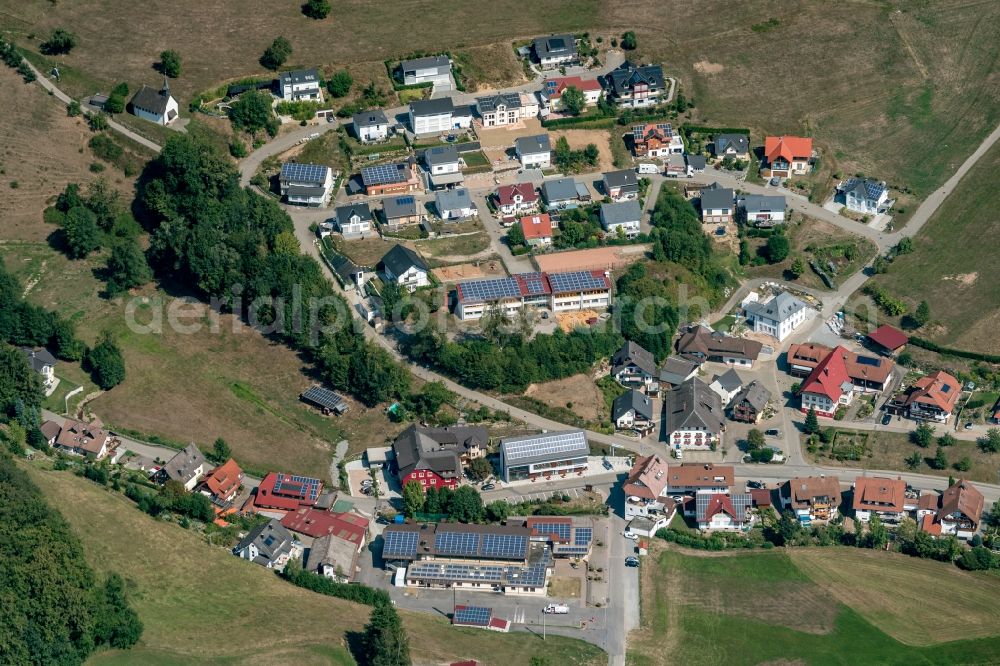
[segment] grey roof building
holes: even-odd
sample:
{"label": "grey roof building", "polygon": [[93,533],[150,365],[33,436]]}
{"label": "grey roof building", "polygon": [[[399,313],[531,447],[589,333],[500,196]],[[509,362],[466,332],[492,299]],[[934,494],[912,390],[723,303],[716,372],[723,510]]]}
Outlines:
{"label": "grey roof building", "polygon": [[739,390],[743,385],[743,380],[734,369],[730,369],[721,375],[718,375],[713,378],[713,383],[718,382],[721,388],[727,392],[731,393]]}
{"label": "grey roof building", "polygon": [[443,217],[456,217],[450,213],[456,212],[468,211],[474,208],[470,193],[467,188],[462,187],[451,190],[447,190],[439,192],[435,195],[435,204],[439,214]]}
{"label": "grey roof building", "polygon": [[717,157],[721,157],[729,153],[737,155],[746,155],[749,151],[749,136],[742,134],[718,134],[714,140],[714,152]]}
{"label": "grey roof building", "polygon": [[426,165],[431,168],[437,165],[451,164],[459,162],[459,153],[457,149],[454,145],[448,145],[446,146],[436,146],[425,150],[423,154],[423,158]]}
{"label": "grey roof building", "polygon": [[22,346],[21,351],[25,356],[28,363],[34,371],[40,373],[47,368],[52,367],[56,364],[57,360],[53,355],[43,348],[36,350]]}
{"label": "grey roof building", "polygon": [[568,34],[562,34],[536,38],[533,42],[533,48],[539,61],[543,62],[560,59],[569,59],[574,58],[577,52],[574,35]]}
{"label": "grey roof building", "polygon": [[688,166],[696,172],[701,172],[705,170],[707,166],[707,162],[705,157],[700,155],[687,155],[685,156]]}
{"label": "grey roof building", "polygon": [[401,61],[400,67],[405,75],[409,72],[411,73],[420,70],[428,70],[435,69],[441,72],[446,71],[450,71],[450,59],[445,55],[437,55]]}
{"label": "grey roof building", "polygon": [[656,377],[657,369],[653,354],[635,342],[628,339],[612,358],[611,374],[616,376],[622,372],[635,368],[649,376]]}
{"label": "grey roof building", "polygon": [[625,169],[623,170],[612,171],[603,174],[603,183],[607,194],[610,194],[612,190],[619,189],[624,193],[629,193],[634,194],[638,192],[638,179],[635,171],[631,169]]}
{"label": "grey roof building", "polygon": [[277,519],[272,519],[267,523],[258,526],[249,532],[234,549],[234,553],[243,558],[265,567],[276,568],[283,565],[295,550],[295,541],[293,535]]}
{"label": "grey roof building", "polygon": [[642,214],[642,210],[638,201],[632,200],[614,203],[607,203],[601,204],[600,211],[600,217],[605,229],[610,231],[614,227],[620,225],[628,227],[633,227],[637,233]]}
{"label": "grey roof building", "polygon": [[763,195],[747,194],[741,201],[743,207],[747,213],[751,215],[769,212],[785,211],[786,207],[786,201],[784,196],[778,195]]}
{"label": "grey roof building", "polygon": [[189,490],[194,486],[198,479],[206,470],[206,459],[195,444],[191,443],[181,451],[175,454],[162,468],[162,475],[167,479],[179,482]]}
{"label": "grey roof building", "polygon": [[761,412],[770,400],[771,396],[770,391],[760,382],[756,380],[743,387],[733,400],[732,405],[737,408],[741,403],[745,402],[758,413]]}
{"label": "grey roof building", "polygon": [[425,428],[412,425],[395,438],[392,446],[397,462],[399,479],[404,482],[416,470],[429,470],[446,480],[460,478],[462,470],[461,459],[467,456],[477,456],[489,443],[489,434],[485,428],[476,426],[460,426],[436,428]]}
{"label": "grey roof building", "polygon": [[726,209],[727,208],[732,209],[734,200],[734,190],[723,187],[716,182],[701,190],[701,207],[703,211]]}
{"label": "grey roof building", "polygon": [[659,371],[659,377],[660,381],[675,386],[679,385],[697,373],[699,367],[699,363],[677,356],[671,356],[664,361]]}
{"label": "grey roof building", "polygon": [[679,430],[702,430],[717,435],[726,429],[720,397],[697,377],[693,377],[667,393],[665,408],[667,435]]}
{"label": "grey roof building", "polygon": [[569,430],[506,438],[501,441],[501,459],[504,479],[508,481],[549,475],[582,471],[587,468],[587,457],[589,453],[589,444],[584,430]]}
{"label": "grey roof building", "polygon": [[809,308],[804,302],[787,292],[783,291],[765,303],[750,303],[744,308],[747,315],[779,322],[790,318],[800,311]]}
{"label": "grey roof building", "polygon": [[415,197],[411,195],[402,195],[400,196],[390,197],[383,200],[383,211],[387,220],[416,216],[418,213],[418,208]]}
{"label": "grey roof building", "polygon": [[412,250],[402,245],[397,244],[389,251],[383,257],[380,263],[383,267],[389,269],[393,275],[399,276],[404,275],[410,267],[415,267],[425,272],[428,270],[427,264]]}
{"label": "grey roof building", "polygon": [[359,202],[346,205],[338,206],[335,210],[335,218],[339,227],[342,231],[350,225],[365,222],[371,223],[373,218],[372,212],[367,202]]}
{"label": "grey roof building", "polygon": [[358,554],[357,548],[352,542],[333,534],[329,534],[315,539],[309,550],[305,566],[306,570],[332,578],[344,580],[350,580],[355,572]]}
{"label": "grey roof building", "polygon": [[606,85],[615,96],[621,97],[630,95],[636,85],[646,85],[650,93],[664,92],[665,88],[665,80],[662,67],[658,65],[637,66],[627,60],[616,69],[609,73],[605,79]]}
{"label": "grey roof building", "polygon": [[317,69],[312,68],[310,69],[305,69],[285,71],[279,74],[279,85],[283,87],[288,86],[306,84],[314,84],[319,87],[320,79]]}
{"label": "grey roof building", "polygon": [[541,189],[546,202],[551,206],[557,206],[578,201],[577,183],[573,178],[567,177],[545,181],[542,185]]}
{"label": "grey roof building", "polygon": [[379,109],[374,109],[358,112],[352,118],[352,124],[358,128],[364,128],[390,124],[388,119],[383,110]]}
{"label": "grey roof building", "polygon": [[552,151],[548,134],[542,134],[526,137],[520,137],[515,140],[515,148],[518,155],[527,155]]}
{"label": "grey roof building", "polygon": [[476,98],[476,107],[481,115],[491,113],[501,106],[511,109],[519,109],[521,105],[520,93],[496,93],[491,95],[479,98]]}
{"label": "grey roof building", "polygon": [[164,116],[168,122],[172,120],[177,116],[177,112],[173,109],[169,109],[172,98],[170,94],[168,82],[165,79],[163,88],[159,90],[143,85],[130,100],[130,104],[134,110],[140,110],[158,116]]}
{"label": "grey roof building", "polygon": [[427,100],[417,100],[410,103],[409,108],[410,113],[415,117],[427,115],[435,115],[447,113],[454,113],[455,107],[450,97],[442,97],[442,98]]}
{"label": "grey roof building", "polygon": [[635,417],[644,419],[647,421],[652,421],[654,417],[654,410],[652,400],[640,391],[631,389],[615,399],[612,408],[612,421],[617,423],[620,418],[627,415],[629,412],[633,412]]}

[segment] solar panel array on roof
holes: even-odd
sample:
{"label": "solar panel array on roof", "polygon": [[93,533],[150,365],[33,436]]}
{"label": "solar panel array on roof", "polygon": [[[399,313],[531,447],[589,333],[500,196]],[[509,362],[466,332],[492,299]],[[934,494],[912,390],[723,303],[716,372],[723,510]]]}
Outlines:
{"label": "solar panel array on roof", "polygon": [[524,287],[525,295],[530,296],[546,294],[549,290],[544,274],[540,273],[527,273],[518,275]]}
{"label": "solar panel array on roof", "polygon": [[301,394],[301,398],[326,408],[339,411],[342,410],[346,403],[342,397],[334,392],[318,386],[314,386]]}
{"label": "solar panel array on roof", "polygon": [[558,454],[568,452],[578,452],[584,450],[589,452],[586,437],[583,431],[576,430],[542,434],[536,436],[520,437],[503,441],[501,446],[505,457],[508,463],[522,459],[541,455]]}
{"label": "solar panel array on roof", "polygon": [[597,290],[607,289],[607,280],[603,275],[597,276],[590,272],[586,271],[578,271],[580,272],[557,273],[548,274],[548,279],[552,289],[553,293],[561,293]]}
{"label": "solar panel array on roof", "polygon": [[460,624],[476,626],[488,626],[492,615],[492,609],[487,607],[461,606],[456,608],[453,619],[454,624]]}
{"label": "solar panel array on roof", "polygon": [[412,196],[404,196],[395,198],[395,203],[401,206],[404,205],[409,205],[415,203],[415,198]]}
{"label": "solar panel array on roof", "polygon": [[289,181],[321,184],[325,182],[329,167],[321,165],[293,163],[284,163],[281,169],[281,179]]}
{"label": "solar panel array on roof", "polygon": [[535,532],[540,535],[556,535],[559,540],[566,541],[570,541],[571,527],[570,523],[534,523],[532,526]]}
{"label": "solar panel array on roof", "polygon": [[496,301],[505,298],[519,298],[521,294],[519,286],[514,278],[496,278],[498,279],[479,280],[460,283],[458,287],[460,298],[465,302],[475,303]]}
{"label": "solar panel array on roof", "polygon": [[574,530],[573,539],[574,545],[583,546],[585,545],[589,546],[593,537],[593,529],[580,527]]}
{"label": "solar panel array on roof", "polygon": [[447,532],[436,532],[435,537],[434,548],[437,554],[442,555],[447,555],[466,556],[470,557],[478,555],[481,535],[477,533]]}
{"label": "solar panel array on roof", "polygon": [[367,167],[364,167],[361,171],[362,179],[365,185],[378,185],[402,182],[406,180],[402,169],[396,164],[385,164]]}
{"label": "solar panel array on roof", "polygon": [[275,494],[290,495],[296,496],[310,501],[314,501],[318,498],[321,482],[317,479],[303,476],[287,475],[280,473],[277,476],[272,492]]}
{"label": "solar panel array on roof", "polygon": [[391,531],[387,530],[383,536],[383,559],[393,559],[394,557],[411,558],[416,556],[419,534],[414,531]]}
{"label": "solar panel array on roof", "polygon": [[856,358],[856,362],[861,365],[873,366],[878,367],[880,364],[880,360],[876,358],[858,355]]}
{"label": "solar panel array on roof", "polygon": [[528,543],[528,539],[521,535],[495,534],[484,534],[482,537],[482,556],[509,559],[524,559],[527,553]]}

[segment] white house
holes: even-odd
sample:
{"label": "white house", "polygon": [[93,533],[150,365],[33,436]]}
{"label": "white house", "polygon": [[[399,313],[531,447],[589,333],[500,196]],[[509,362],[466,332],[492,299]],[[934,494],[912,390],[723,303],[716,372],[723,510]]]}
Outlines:
{"label": "white house", "polygon": [[372,213],[367,202],[359,202],[352,204],[337,207],[335,211],[336,222],[340,232],[345,238],[362,238],[372,234]]}
{"label": "white house", "polygon": [[[730,465],[716,465],[712,463],[684,463],[669,466],[666,478],[666,489],[664,494],[673,496],[680,495],[693,495],[698,493],[721,494],[726,494],[734,484],[734,467]],[[693,513],[694,506],[690,510],[684,509],[688,513]]]}
{"label": "white house", "polygon": [[389,137],[390,129],[390,124],[384,112],[380,109],[373,109],[375,110],[363,111],[355,114],[352,119],[352,124],[355,136],[361,141],[367,143],[382,141]]}
{"label": "white house", "polygon": [[521,137],[515,140],[515,150],[518,158],[523,168],[527,169],[532,168],[548,168],[551,164],[551,145],[547,134],[525,137]]}
{"label": "white house", "polygon": [[192,443],[177,453],[163,466],[158,475],[162,482],[169,480],[178,482],[188,491],[192,491],[197,485],[200,479],[210,468],[205,458],[196,445]]}
{"label": "white house", "polygon": [[282,165],[279,180],[281,194],[286,197],[288,203],[316,207],[324,205],[327,201],[334,183],[332,170],[328,167],[323,165],[307,164],[289,162]]}
{"label": "white house", "polygon": [[726,427],[723,405],[718,395],[697,377],[693,377],[666,393],[665,400],[665,410],[666,442],[676,457],[684,450],[706,451],[711,450],[719,445]]}
{"label": "white house", "polygon": [[476,215],[476,208],[472,200],[468,189],[463,187],[439,192],[435,196],[435,205],[439,215],[444,220],[459,220]]}
{"label": "white house", "polygon": [[605,203],[600,206],[600,218],[602,226],[608,234],[614,236],[620,233],[626,238],[631,239],[639,235],[642,212],[639,202],[634,200],[615,203]]}
{"label": "white house", "polygon": [[622,385],[631,388],[642,388],[649,392],[656,393],[659,389],[658,375],[655,359],[651,353],[640,345],[628,339],[611,359],[611,376]]}
{"label": "white house", "polygon": [[39,374],[46,392],[55,386],[56,381],[54,373],[55,357],[44,348],[37,350],[25,347],[20,349],[25,356],[28,363],[35,372]]}
{"label": "white house", "polygon": [[459,153],[453,144],[445,146],[436,146],[425,150],[423,154],[423,160],[429,174],[429,185],[431,189],[440,189],[453,186],[463,182]]}
{"label": "white house", "polygon": [[617,202],[637,199],[639,194],[638,179],[636,173],[633,169],[625,169],[604,173],[602,178],[602,182],[605,194],[613,200]]}
{"label": "white house", "polygon": [[618,430],[631,430],[646,431],[653,428],[655,419],[654,405],[651,398],[640,391],[631,389],[614,400],[612,408],[612,421]]}
{"label": "white house", "polygon": [[548,111],[553,112],[561,110],[560,101],[563,93],[567,88],[572,87],[583,93],[585,103],[587,107],[595,106],[599,101],[603,89],[599,81],[595,79],[584,80],[580,77],[564,77],[560,78],[545,79],[540,95]]}
{"label": "white house", "polygon": [[786,206],[785,196],[747,195],[740,200],[739,204],[747,224],[759,227],[770,227],[785,222]]}
{"label": "white house", "polygon": [[496,200],[500,213],[505,216],[511,216],[534,211],[538,206],[539,197],[532,183],[516,183],[518,184],[500,186],[496,193]]}
{"label": "white house", "polygon": [[233,549],[234,555],[268,568],[272,568],[281,571],[291,559],[301,557],[303,550],[302,544],[276,519],[272,519],[267,523],[260,525],[249,532],[244,539]]}
{"label": "white house", "polygon": [[430,285],[428,267],[414,251],[401,245],[395,245],[382,259],[380,263],[384,277],[389,281],[393,281],[412,292],[418,288]]}
{"label": "white house", "polygon": [[724,224],[732,223],[734,217],[734,190],[723,187],[716,182],[701,189],[700,202],[703,223]]}
{"label": "white house", "polygon": [[447,56],[443,55],[434,56],[402,61],[400,65],[404,85],[414,85],[424,83],[440,84],[450,83],[451,71],[451,62]]}
{"label": "white house", "polygon": [[696,518],[699,529],[706,531],[728,531],[732,532],[749,530],[754,521],[754,515],[752,511],[752,497],[747,493],[720,494],[706,493],[698,493],[695,498],[696,506]]}
{"label": "white house", "polygon": [[411,130],[418,135],[449,132],[457,129],[468,128],[471,124],[471,114],[468,107],[456,108],[449,97],[443,97],[438,99],[413,101],[409,106],[409,118]]}
{"label": "white house", "polygon": [[888,191],[886,183],[864,178],[851,178],[838,184],[837,189],[837,194],[847,209],[853,212],[870,215],[876,215],[882,212],[887,208],[888,198]]}
{"label": "white house", "polygon": [[568,34],[563,34],[537,38],[533,42],[533,50],[538,61],[543,68],[554,68],[574,61],[577,57],[577,52],[574,35]]}
{"label": "white house", "polygon": [[492,95],[476,99],[476,109],[480,116],[484,127],[504,126],[514,124],[525,118],[531,118],[538,115],[539,105],[533,94],[516,93],[496,93]]}
{"label": "white house", "polygon": [[133,97],[130,101],[130,106],[133,114],[140,118],[165,126],[178,119],[179,107],[177,102],[170,94],[168,80],[164,77],[163,87],[158,91],[144,85]]}
{"label": "white house", "polygon": [[746,306],[745,310],[747,321],[753,328],[754,332],[763,333],[782,341],[786,338],[800,325],[806,320],[809,308],[805,303],[787,292],[781,292],[765,303],[751,303]]}
{"label": "white house", "polygon": [[722,406],[726,407],[740,391],[743,386],[743,380],[734,369],[730,369],[722,375],[716,375],[709,387],[714,392],[719,396]]}
{"label": "white house", "polygon": [[317,69],[308,69],[304,70],[293,70],[280,73],[278,80],[280,96],[286,100],[294,101],[305,100],[322,101],[323,97],[320,77]]}

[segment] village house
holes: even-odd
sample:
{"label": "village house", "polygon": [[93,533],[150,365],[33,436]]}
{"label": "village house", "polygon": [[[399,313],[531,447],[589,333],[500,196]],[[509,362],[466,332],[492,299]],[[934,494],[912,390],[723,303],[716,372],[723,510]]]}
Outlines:
{"label": "village house", "polygon": [[841,202],[849,211],[866,215],[876,215],[885,211],[888,203],[888,191],[885,181],[881,182],[865,178],[850,178],[839,183],[836,189],[836,201]]}
{"label": "village house", "polygon": [[450,132],[456,129],[464,129],[470,127],[472,120],[471,112],[468,106],[456,107],[449,96],[436,99],[428,100],[417,100],[409,104],[409,117],[410,127],[414,134],[421,135]]}
{"label": "village house", "polygon": [[750,303],[744,308],[747,321],[752,328],[754,332],[769,335],[780,341],[784,340],[800,325],[806,320],[810,308],[803,302],[789,293],[782,291],[768,301]]}
{"label": "village house", "polygon": [[889,325],[882,325],[867,335],[867,339],[881,354],[892,356],[901,351],[908,344],[909,340],[908,336],[901,331]]}
{"label": "village house", "polygon": [[118,442],[108,430],[104,429],[102,422],[96,418],[89,423],[70,418],[66,418],[61,426],[57,423],[50,420],[42,424],[42,430],[50,446],[63,452],[93,460],[99,461],[111,455],[111,461],[115,463],[118,454],[116,452]]}
{"label": "village house", "polygon": [[381,142],[389,137],[391,125],[383,110],[378,109],[357,112],[352,118],[352,125],[356,139],[364,143]]}
{"label": "village house", "polygon": [[635,171],[631,169],[626,169],[609,172],[603,174],[602,181],[604,193],[615,202],[618,202],[638,199],[639,190],[637,176]]}
{"label": "village house", "polygon": [[279,180],[281,194],[285,197],[288,203],[316,207],[325,205],[330,195],[334,182],[333,172],[328,166],[287,162],[282,165]]}
{"label": "village house", "polygon": [[659,369],[659,380],[661,385],[667,385],[672,388],[679,385],[698,374],[699,367],[699,363],[677,356],[671,356],[666,359]]}
{"label": "village house", "polygon": [[853,507],[855,514],[855,519],[865,523],[870,522],[872,515],[878,515],[883,522],[896,523],[907,515],[907,502],[913,503],[916,510],[916,498],[907,498],[906,485],[902,478],[890,479],[882,477],[873,477],[859,476],[855,482],[853,492]]}
{"label": "village house", "polygon": [[551,219],[548,214],[538,214],[534,215],[522,217],[519,222],[526,244],[530,247],[545,247],[552,244],[552,228]]}
{"label": "village house", "polygon": [[[891,359],[860,354],[838,346],[837,351],[843,358],[848,377],[854,386],[854,391],[864,393],[880,392],[885,389],[891,377],[895,364]],[[790,374],[798,376],[808,376],[826,357],[834,352],[830,347],[816,343],[790,344],[786,356]]]}
{"label": "village house", "polygon": [[435,207],[442,220],[449,221],[456,221],[477,215],[477,209],[472,201],[468,188],[462,187],[435,193]]}
{"label": "village house", "polygon": [[186,491],[191,491],[195,488],[202,477],[210,467],[204,456],[195,444],[192,443],[177,453],[163,466],[158,474],[158,480],[162,483],[172,480],[181,484]]}
{"label": "village house", "polygon": [[351,542],[358,551],[363,546],[368,532],[369,520],[357,514],[349,512],[335,512],[313,507],[302,507],[287,513],[281,518],[281,524],[291,532],[313,539],[317,539],[328,535],[332,535]]}
{"label": "village house", "polygon": [[233,550],[234,554],[241,558],[262,566],[282,572],[290,560],[300,558],[303,550],[302,545],[293,536],[278,520],[273,519],[268,522],[260,525],[250,531]]}
{"label": "village house", "polygon": [[334,534],[328,534],[314,540],[308,551],[305,567],[306,571],[313,572],[341,583],[347,583],[353,580],[363,542],[359,545],[349,540]]}
{"label": "village house", "polygon": [[549,112],[556,112],[561,111],[560,100],[564,91],[571,87],[583,92],[586,107],[594,106],[599,102],[602,90],[600,82],[592,79],[586,81],[580,77],[563,77],[547,79],[542,83],[541,98]]}
{"label": "village house", "polygon": [[962,386],[955,377],[943,371],[936,372],[917,379],[911,387],[891,397],[885,404],[886,413],[900,415],[916,420],[923,420],[943,424],[949,421],[958,401]]}
{"label": "village house", "polygon": [[57,381],[54,372],[54,367],[57,361],[55,357],[49,352],[43,348],[37,350],[27,347],[20,348],[32,370],[40,376],[44,390],[48,392],[54,387]]}
{"label": "village house", "polygon": [[626,60],[622,65],[608,74],[604,79],[605,86],[609,97],[615,101],[619,106],[630,108],[640,108],[656,105],[668,91],[662,68],[658,65],[637,66]]}
{"label": "village house", "polygon": [[571,177],[563,177],[558,179],[548,180],[543,183],[541,189],[547,206],[551,209],[564,209],[577,208],[580,202],[586,202],[591,200],[591,196],[586,184],[578,183]]}
{"label": "village house", "polygon": [[520,137],[515,140],[515,153],[524,169],[543,169],[551,167],[551,147],[548,134],[542,134],[526,137]]}
{"label": "village house", "polygon": [[533,39],[533,51],[538,62],[544,68],[553,68],[572,63],[577,59],[577,50],[574,36],[570,34],[563,34],[559,35],[550,35],[546,37],[541,37]]}
{"label": "village house", "polygon": [[665,437],[668,446],[677,458],[682,458],[682,452],[687,450],[702,451],[714,450],[722,442],[722,435],[726,428],[723,409],[719,396],[714,392],[700,379],[694,377],[665,393]]}
{"label": "village house", "polygon": [[657,367],[652,353],[633,341],[627,340],[611,359],[611,376],[622,385],[631,388],[642,388],[648,393],[656,393],[659,387]]}
{"label": "village house", "polygon": [[959,479],[945,490],[941,495],[929,492],[921,495],[918,501],[917,520],[920,529],[934,536],[945,536],[952,535],[964,540],[970,540],[978,531],[985,504],[985,499],[982,493],[968,481]]}
{"label": "village house", "polygon": [[382,199],[383,206],[382,213],[386,231],[397,231],[405,226],[418,224],[423,218],[414,195],[402,195]]}
{"label": "village house", "polygon": [[759,341],[729,336],[701,325],[692,325],[681,329],[679,338],[676,344],[677,353],[684,358],[698,363],[711,362],[719,362],[727,365],[752,369],[764,346]]}
{"label": "village house", "polygon": [[670,512],[673,512],[674,502],[666,496],[669,469],[666,460],[654,454],[646,457],[637,456],[625,482],[622,487],[626,499],[625,506],[625,520],[637,517],[648,517],[655,514],[665,512],[667,501],[671,503]]}
{"label": "village house", "polygon": [[676,178],[689,177],[693,175],[693,170],[688,167],[685,157],[681,154],[674,153],[666,156],[664,160],[664,168],[663,173],[665,177]]}
{"label": "village house", "polygon": [[321,102],[323,98],[321,77],[316,69],[305,69],[280,72],[278,79],[278,90],[282,99],[289,101],[311,100]]}
{"label": "village house", "polygon": [[802,525],[808,526],[813,522],[828,522],[836,517],[841,500],[841,494],[839,478],[835,476],[812,476],[800,478],[792,478],[781,485],[779,490],[782,507],[793,511]]}
{"label": "village house", "polygon": [[422,189],[415,164],[412,159],[408,161],[365,167],[361,169],[361,180],[365,193],[369,196],[379,196],[415,192]]}
{"label": "village house", "polygon": [[429,269],[424,261],[412,250],[402,245],[397,244],[385,254],[379,264],[380,271],[387,281],[396,283],[405,288],[412,293],[418,288],[430,286]]}
{"label": "village house", "polygon": [[740,390],[732,400],[728,408],[730,418],[736,421],[755,424],[759,422],[771,397],[771,393],[761,382],[754,380]]}
{"label": "village house", "polygon": [[766,178],[788,178],[794,175],[804,175],[810,171],[813,154],[813,143],[811,138],[806,138],[790,136],[770,136],[765,138],[764,158],[761,168],[761,175]]}
{"label": "village house", "polygon": [[209,471],[205,476],[199,489],[201,493],[206,495],[218,506],[225,508],[234,500],[244,480],[244,473],[234,459],[230,458],[223,464]]}
{"label": "village house", "polygon": [[428,182],[429,188],[435,190],[453,187],[462,183],[464,178],[461,172],[461,163],[458,151],[452,144],[445,146],[437,146],[426,149],[423,153],[423,160],[429,175]]}
{"label": "village house", "polygon": [[434,56],[405,60],[400,63],[403,85],[415,85],[427,83],[436,84],[450,84],[451,78],[451,60],[445,55]]}
{"label": "village house", "polygon": [[679,134],[673,132],[671,124],[667,123],[651,123],[643,125],[633,125],[632,130],[633,153],[638,157],[664,158],[672,154],[682,155],[684,151],[684,144]]}
{"label": "village house", "polygon": [[335,212],[335,218],[338,229],[345,239],[363,238],[372,234],[372,224],[373,218],[368,202],[359,202],[336,207]]}
{"label": "village house", "polygon": [[476,109],[482,121],[483,127],[495,127],[513,125],[524,119],[538,116],[539,106],[533,95],[514,92],[508,93],[498,92],[484,97],[476,98]]}
{"label": "village house", "polygon": [[714,376],[709,388],[719,396],[723,408],[726,408],[743,387],[743,380],[735,370],[731,368],[723,374]]}
{"label": "village house", "polygon": [[722,531],[735,532],[749,530],[755,521],[755,515],[752,510],[753,502],[750,493],[720,493],[716,494],[698,493],[695,498],[696,510],[695,514],[699,530],[711,532]]}
{"label": "village house", "polygon": [[165,126],[175,121],[179,116],[179,107],[177,101],[171,96],[167,79],[165,76],[162,88],[158,91],[148,86],[144,85],[139,89],[129,102],[129,106],[134,116]]}
{"label": "village house", "polygon": [[[716,465],[712,463],[683,463],[676,465],[671,465],[668,470],[666,494],[672,496],[695,495],[700,493],[717,494],[728,494],[734,483],[734,469],[732,465]],[[693,514],[695,510],[695,506],[685,503],[684,513]]]}
{"label": "village house", "polygon": [[732,157],[736,159],[745,159],[749,157],[749,137],[744,134],[723,133],[715,136],[712,144],[714,156],[718,158]]}
{"label": "village house", "polygon": [[734,193],[732,189],[726,188],[715,182],[701,190],[700,202],[702,222],[714,224],[728,224],[734,221]]}
{"label": "village house", "polygon": [[497,190],[496,196],[499,212],[505,216],[514,216],[524,213],[528,213],[537,209],[539,197],[531,183],[516,183],[518,184],[500,186]]}
{"label": "village house", "polygon": [[738,201],[739,208],[743,221],[750,225],[763,228],[769,228],[786,221],[786,201],[784,196],[758,195],[751,194],[745,196]]}
{"label": "village house", "polygon": [[576,271],[558,273],[522,273],[507,277],[465,281],[457,284],[455,294],[455,315],[462,321],[480,319],[488,309],[495,307],[512,316],[524,308],[546,308],[556,313],[574,310],[590,309],[603,310],[611,306],[611,280],[604,271]]}
{"label": "village house", "polygon": [[818,416],[833,418],[839,408],[850,405],[854,396],[854,387],[848,375],[844,357],[840,352],[842,348],[838,347],[834,352],[826,356],[813,370],[801,386],[799,393],[801,411],[807,413],[813,409]]}
{"label": "village house", "polygon": [[455,487],[461,482],[463,464],[485,455],[490,436],[485,428],[474,426],[456,426],[437,428],[427,428],[411,425],[396,437],[392,446],[397,463],[398,475],[402,487],[414,480],[426,489],[432,487]]}
{"label": "village house", "polygon": [[646,433],[652,430],[655,424],[654,408],[652,399],[645,394],[635,389],[631,389],[615,399],[612,406],[612,421],[618,430],[635,430],[641,433]]}
{"label": "village house", "polygon": [[639,234],[642,214],[642,209],[638,201],[631,200],[614,203],[605,203],[600,205],[600,219],[602,227],[609,235],[615,237],[619,236],[628,239],[636,238]]}
{"label": "village house", "polygon": [[317,503],[324,484],[319,479],[282,473],[269,472],[261,481],[251,499],[244,507],[244,511],[259,513],[280,519],[286,513],[304,506],[313,506]]}

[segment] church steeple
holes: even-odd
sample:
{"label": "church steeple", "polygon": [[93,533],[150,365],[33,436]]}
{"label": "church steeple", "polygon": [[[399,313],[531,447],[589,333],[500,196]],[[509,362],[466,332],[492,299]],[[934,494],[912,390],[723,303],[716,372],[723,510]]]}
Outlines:
{"label": "church steeple", "polygon": [[162,88],[160,94],[165,97],[169,97],[170,95],[168,77],[164,74],[164,80]]}

